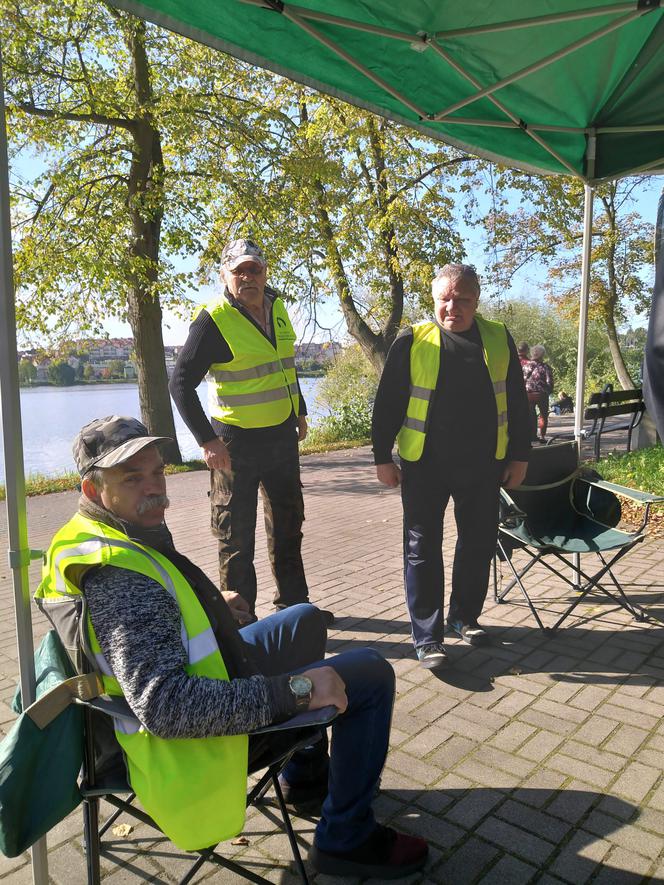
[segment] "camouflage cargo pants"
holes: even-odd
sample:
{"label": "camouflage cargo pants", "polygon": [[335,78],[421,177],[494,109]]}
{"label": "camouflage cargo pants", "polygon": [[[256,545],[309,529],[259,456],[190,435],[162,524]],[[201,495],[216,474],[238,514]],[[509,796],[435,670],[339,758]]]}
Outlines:
{"label": "camouflage cargo pants", "polygon": [[302,530],[304,507],[301,486],[297,437],[293,433],[293,438],[279,441],[233,440],[227,443],[231,458],[231,473],[211,470],[211,528],[218,541],[220,580],[221,589],[237,591],[249,604],[253,613],[256,603],[257,583],[254,565],[256,521],[259,487],[262,496],[269,557],[277,588],[274,598],[275,607],[280,608],[308,601],[308,591],[301,554]]}

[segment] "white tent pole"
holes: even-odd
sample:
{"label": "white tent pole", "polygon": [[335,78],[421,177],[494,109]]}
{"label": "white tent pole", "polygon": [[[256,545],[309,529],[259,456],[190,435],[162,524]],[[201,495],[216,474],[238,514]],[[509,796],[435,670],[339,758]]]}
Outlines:
{"label": "white tent pole", "polygon": [[[6,503],[9,545],[9,564],[12,571],[21,691],[24,707],[35,699],[35,682],[28,571],[31,554],[27,540],[27,522],[18,375],[9,196],[8,162],[2,66],[2,58],[0,53],[0,396],[5,464]],[[34,885],[48,885],[46,841],[43,837],[31,848]]]}
{"label": "white tent pole", "polygon": [[[594,189],[586,183],[584,187],[584,219],[580,305],[579,318],[574,433],[580,460],[582,451],[583,439],[583,423],[585,392],[585,375],[586,347],[590,277]],[[576,587],[581,587],[580,554],[576,553],[573,557],[572,570]],[[589,164],[594,175],[594,162],[595,138],[590,136],[588,146]]]}
{"label": "white tent pole", "polygon": [[585,370],[590,276],[592,236],[593,206],[594,189],[586,183],[584,189],[584,219],[582,261],[580,304],[579,318],[576,387],[574,434],[579,448],[579,455],[581,455],[582,435],[585,392]]}

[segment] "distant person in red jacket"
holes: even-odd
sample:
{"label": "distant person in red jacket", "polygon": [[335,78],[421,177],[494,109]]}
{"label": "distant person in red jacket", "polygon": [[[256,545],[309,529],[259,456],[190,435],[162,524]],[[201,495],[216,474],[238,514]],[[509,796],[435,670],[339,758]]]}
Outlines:
{"label": "distant person in red jacket", "polygon": [[537,410],[536,423],[533,427],[533,440],[542,443],[546,443],[546,432],[548,424],[549,404],[549,397],[553,390],[553,375],[551,367],[543,361],[545,350],[544,345],[535,345],[531,351],[531,359],[528,365],[522,365],[528,398],[532,408]]}
{"label": "distant person in red jacket", "polygon": [[[517,346],[517,351],[525,385],[528,377],[534,366],[530,353],[530,347],[527,342],[521,341]],[[537,414],[534,400],[528,396],[528,407],[530,427],[530,435],[531,441],[537,439]]]}

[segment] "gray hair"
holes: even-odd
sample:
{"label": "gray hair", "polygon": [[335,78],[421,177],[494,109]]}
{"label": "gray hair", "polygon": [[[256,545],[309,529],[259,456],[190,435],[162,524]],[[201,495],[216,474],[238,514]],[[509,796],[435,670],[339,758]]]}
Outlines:
{"label": "gray hair", "polygon": [[531,358],[534,360],[539,360],[543,358],[546,352],[544,346],[540,344],[541,345],[536,345],[531,348]]}
{"label": "gray hair", "polygon": [[85,474],[83,478],[88,479],[94,486],[97,491],[100,491],[104,485],[104,478],[105,468],[95,467],[91,467]]}
{"label": "gray hair", "polygon": [[449,263],[440,268],[436,274],[433,281],[435,283],[445,279],[453,283],[461,281],[467,283],[470,288],[474,289],[479,298],[480,292],[480,284],[476,269],[473,265],[458,263]]}

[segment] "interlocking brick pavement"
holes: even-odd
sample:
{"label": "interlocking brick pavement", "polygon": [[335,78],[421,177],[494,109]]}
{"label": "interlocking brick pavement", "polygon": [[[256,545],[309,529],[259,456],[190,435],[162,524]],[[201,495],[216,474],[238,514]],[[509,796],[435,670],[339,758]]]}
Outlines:
{"label": "interlocking brick pavement", "polygon": [[[438,676],[419,667],[413,656],[402,590],[401,513],[398,493],[378,487],[367,448],[302,458],[306,513],[304,553],[312,600],[334,611],[337,619],[328,639],[330,654],[366,645],[377,649],[392,662],[397,673],[397,692],[391,749],[376,806],[381,817],[432,841],[429,867],[409,882],[466,885],[497,883],[619,883],[664,882],[664,727],[661,716],[664,693],[664,649],[659,625],[636,622],[602,596],[589,596],[555,637],[540,634],[519,593],[497,606],[489,594],[483,620],[495,636],[493,648],[472,649],[452,637],[448,642],[452,668]],[[174,882],[187,868],[184,854],[139,825],[126,839],[113,835],[102,863],[105,883]],[[178,547],[216,579],[216,547],[208,531],[207,474],[195,473],[169,477],[170,523]],[[249,843],[229,850],[277,884],[295,883],[285,841],[259,813],[251,811],[244,831]],[[664,550],[654,538],[644,543],[616,568],[629,593],[658,618],[664,615]],[[5,560],[0,567],[0,728],[6,731],[14,718],[8,706],[16,682],[17,662],[10,574]],[[51,885],[76,885],[85,881],[80,813],[74,813],[48,836]],[[43,547],[76,506],[76,493],[63,493],[28,500],[31,547]],[[543,570],[534,574],[537,603],[545,607],[544,620],[550,623],[572,595]],[[257,540],[260,614],[269,613],[273,590],[262,527]],[[31,882],[29,855],[0,860],[0,884]],[[231,874],[209,866],[193,880],[214,884],[240,881]],[[444,554],[449,567],[456,538],[452,510],[446,516]],[[311,843],[314,824],[310,819],[294,819],[302,847]],[[43,636],[47,624],[34,611],[34,638]],[[0,548],[7,548],[3,510],[0,527]],[[337,879],[319,876],[316,885],[336,885]],[[38,579],[38,565],[30,568],[34,587]]]}

